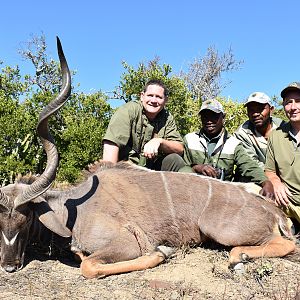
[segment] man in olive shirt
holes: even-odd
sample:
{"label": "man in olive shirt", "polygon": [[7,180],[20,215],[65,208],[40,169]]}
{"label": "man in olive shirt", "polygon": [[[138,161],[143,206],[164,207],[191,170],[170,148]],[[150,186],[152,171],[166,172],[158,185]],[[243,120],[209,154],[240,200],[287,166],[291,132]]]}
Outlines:
{"label": "man in olive shirt", "polygon": [[128,160],[136,164],[155,170],[163,170],[176,171],[185,164],[181,157],[184,148],[182,139],[178,131],[174,120],[172,116],[165,108],[167,100],[167,92],[166,88],[162,82],[158,80],[151,80],[146,85],[140,97],[141,102],[135,101],[130,101],[119,108],[112,117],[104,137],[103,146],[103,160],[107,161],[116,162],[122,160]]}
{"label": "man in olive shirt", "polygon": [[272,117],[272,113],[274,110],[274,106],[272,105],[270,97],[264,93],[260,92],[255,92],[250,94],[245,104],[244,105],[247,110],[248,120],[239,127],[234,134],[236,138],[241,141],[247,153],[253,160],[257,161],[261,168],[264,168],[265,158],[266,160],[267,141],[271,131],[279,126],[284,123],[280,118]]}
{"label": "man in olive shirt", "polygon": [[289,122],[278,128],[272,131],[268,141],[268,145],[266,157],[265,173],[274,185],[275,203],[282,208],[285,213],[293,220],[295,226],[299,231],[300,219],[300,82],[293,82],[281,91],[281,96],[283,99],[283,106]]}
{"label": "man in olive shirt", "polygon": [[224,127],[225,116],[225,112],[221,103],[214,99],[203,101],[199,114],[202,124],[202,128],[198,131],[187,134],[184,138],[186,146],[184,156],[185,162],[191,167],[182,167],[179,172],[185,172],[192,171],[199,174],[228,181],[232,181],[234,174],[236,168],[244,177],[248,178],[248,182],[257,184],[262,187],[260,193],[269,197],[273,197],[273,187],[271,183],[265,175],[262,169],[257,162],[252,160],[247,154],[241,142],[234,137],[230,135]]}

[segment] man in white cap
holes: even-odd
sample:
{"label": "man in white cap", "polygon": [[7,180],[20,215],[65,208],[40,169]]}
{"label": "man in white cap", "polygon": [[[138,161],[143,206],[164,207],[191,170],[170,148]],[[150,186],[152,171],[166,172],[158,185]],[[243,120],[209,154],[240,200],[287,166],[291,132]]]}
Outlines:
{"label": "man in white cap", "polygon": [[256,184],[262,187],[260,193],[268,197],[273,197],[273,187],[271,183],[265,175],[263,169],[259,166],[257,162],[252,160],[247,154],[241,142],[234,137],[230,135],[224,127],[225,113],[222,104],[215,99],[211,99],[203,102],[199,112],[202,124],[202,128],[198,131],[187,134],[184,138],[185,143],[184,160],[188,166],[181,168],[179,172],[191,172],[227,181],[232,181],[234,174],[236,168],[248,181]]}
{"label": "man in white cap", "polygon": [[248,154],[253,160],[257,161],[259,165],[263,168],[265,163],[267,146],[267,141],[271,131],[279,126],[284,123],[281,119],[277,118],[271,116],[274,109],[269,96],[264,93],[260,92],[253,92],[248,98],[244,105],[247,109],[247,114],[249,119],[238,128],[234,134],[236,138],[241,141]]}

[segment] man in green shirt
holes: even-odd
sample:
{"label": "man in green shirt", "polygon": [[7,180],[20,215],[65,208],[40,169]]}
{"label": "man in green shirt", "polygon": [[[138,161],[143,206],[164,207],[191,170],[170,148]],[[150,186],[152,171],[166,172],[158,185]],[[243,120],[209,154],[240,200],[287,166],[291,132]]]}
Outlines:
{"label": "man in green shirt", "polygon": [[104,137],[103,146],[103,160],[110,161],[114,163],[121,160],[128,160],[134,163],[151,169],[158,170],[179,171],[177,170],[185,164],[181,157],[184,148],[182,139],[178,131],[174,120],[172,116],[165,108],[167,101],[167,90],[164,84],[158,80],[151,80],[146,85],[140,97],[141,102],[135,101],[130,101],[119,108],[112,117]]}
{"label": "man in green shirt", "polygon": [[272,130],[284,123],[281,119],[272,117],[272,113],[275,107],[272,105],[270,97],[264,93],[260,92],[255,92],[251,93],[244,105],[247,110],[248,120],[239,127],[234,134],[235,137],[241,141],[247,153],[253,160],[257,161],[261,168],[264,168],[265,161],[266,157],[267,143],[268,138]]}
{"label": "man in green shirt", "polygon": [[[260,193],[268,197],[273,197],[273,187],[271,183],[264,174],[263,170],[259,167],[258,163],[252,160],[247,154],[240,141],[230,135],[224,127],[225,113],[221,103],[214,99],[203,101],[199,114],[202,122],[202,128],[197,132],[188,133],[184,138],[186,146],[184,154],[185,162],[189,165],[193,172],[207,176],[228,181],[233,181],[235,167],[241,175],[247,178],[249,182],[253,182],[263,187]],[[189,167],[184,167],[179,171],[189,171]]]}
{"label": "man in green shirt", "polygon": [[300,82],[293,82],[281,91],[281,96],[283,99],[283,106],[289,122],[278,128],[272,131],[268,141],[268,145],[266,157],[265,173],[274,185],[275,203],[283,209],[287,215],[293,219],[296,229],[300,224]]}

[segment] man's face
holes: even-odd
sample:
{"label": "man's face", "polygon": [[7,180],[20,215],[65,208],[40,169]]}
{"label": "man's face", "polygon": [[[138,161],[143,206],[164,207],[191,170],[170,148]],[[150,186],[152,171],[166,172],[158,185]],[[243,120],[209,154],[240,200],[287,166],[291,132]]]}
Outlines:
{"label": "man's face", "polygon": [[247,113],[249,120],[255,127],[256,128],[260,128],[266,126],[270,121],[271,114],[274,108],[270,106],[270,105],[266,103],[264,104],[256,102],[251,102],[247,104]]}
{"label": "man's face", "polygon": [[207,136],[211,138],[216,136],[221,132],[224,122],[224,115],[221,113],[216,113],[210,110],[206,109],[200,112],[200,116],[202,124],[202,128],[204,132]]}
{"label": "man's face", "polygon": [[285,99],[284,97],[283,104],[286,115],[291,122],[292,123],[300,123],[300,91],[296,90],[293,90],[286,92]]}
{"label": "man's face", "polygon": [[141,101],[145,111],[146,116],[151,120],[153,120],[164,107],[167,101],[167,99],[164,94],[164,90],[165,89],[160,86],[156,85],[149,85],[146,91],[141,93]]}

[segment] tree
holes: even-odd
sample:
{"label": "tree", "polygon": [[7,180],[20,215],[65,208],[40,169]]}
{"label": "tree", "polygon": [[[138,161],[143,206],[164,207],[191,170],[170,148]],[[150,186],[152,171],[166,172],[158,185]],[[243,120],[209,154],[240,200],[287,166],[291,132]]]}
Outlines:
{"label": "tree", "polygon": [[60,86],[61,79],[61,75],[59,66],[58,62],[51,58],[50,61],[46,51],[47,47],[45,35],[43,33],[39,36],[32,36],[31,40],[22,44],[24,44],[23,48],[19,49],[19,53],[25,60],[29,60],[33,65],[35,69],[35,75],[27,75],[26,79],[29,85],[32,86],[37,85],[41,91],[46,92],[50,91],[53,92],[57,92]]}
{"label": "tree", "polygon": [[[17,99],[18,99],[20,95],[28,91],[28,84],[25,83],[21,81],[21,76],[19,66],[13,67],[6,66],[6,67],[1,68],[0,79],[0,97],[4,98]],[[0,66],[4,63],[0,62]]]}
{"label": "tree", "polygon": [[107,96],[101,92],[98,92],[88,95],[81,93],[74,94],[67,104],[62,110],[61,113],[63,120],[63,126],[56,133],[56,138],[59,151],[61,153],[60,158],[60,166],[57,179],[61,181],[75,182],[79,178],[82,173],[81,171],[89,164],[94,162],[102,157],[102,153],[103,149],[102,144],[103,137],[106,131],[110,118],[112,114],[112,110],[110,106],[107,102]]}
{"label": "tree", "polygon": [[222,75],[227,72],[231,71],[238,70],[243,62],[244,61],[237,61],[235,60],[231,47],[228,52],[221,55],[220,56],[218,52],[214,47],[210,46],[207,50],[207,54],[203,57],[199,57],[195,58],[193,62],[188,66],[188,72],[181,72],[180,76],[187,84],[188,88],[191,93],[194,100],[201,100],[203,101],[210,98],[214,98],[220,95],[222,91],[230,82],[222,82]]}
{"label": "tree", "polygon": [[218,101],[222,104],[226,113],[225,119],[225,123],[224,125],[229,132],[232,133],[243,123],[248,119],[246,110],[243,104],[244,103],[239,103],[232,100],[219,97],[218,96]]}
{"label": "tree", "polygon": [[272,99],[272,103],[273,101],[275,110],[274,108],[273,116],[280,118],[283,120],[288,121],[288,118],[287,118],[284,110],[282,106],[282,100],[280,100],[277,96],[273,96]]}
{"label": "tree", "polygon": [[[18,173],[25,174],[29,172],[36,174],[41,174],[45,167],[46,156],[35,131],[39,113],[58,93],[61,82],[61,77],[58,62],[52,60],[48,62],[45,37],[36,37],[29,45],[37,46],[23,51],[24,57],[32,62],[35,68],[35,76],[27,75],[21,77],[19,68],[4,67],[0,74],[0,128],[1,132],[0,139],[0,183],[12,182]],[[82,169],[92,162],[102,157],[102,139],[113,110],[107,102],[107,96],[100,91],[90,94],[75,92],[73,87],[73,91],[65,106],[54,116],[49,121],[49,125],[60,154],[61,159],[57,177],[61,181],[75,182],[80,176]]]}
{"label": "tree", "polygon": [[17,172],[25,172],[29,170],[31,166],[36,164],[35,157],[31,157],[27,156],[29,151],[29,146],[33,138],[31,131],[34,127],[33,120],[31,117],[20,103],[19,98],[28,91],[28,85],[22,81],[22,77],[19,68],[7,66],[1,69],[0,78],[0,151],[0,185],[8,182],[12,182]]}
{"label": "tree", "polygon": [[[39,113],[59,91],[61,82],[61,76],[58,62],[48,58],[45,36],[41,35],[27,43],[27,48],[19,51],[21,55],[32,63],[34,67],[34,75],[26,74],[23,78],[18,67],[13,68],[8,66],[1,69],[0,78],[0,149],[0,183],[12,182],[18,173],[25,174],[29,172],[39,174],[44,170],[46,158],[41,144],[35,131]],[[114,97],[126,101],[139,100],[140,94],[146,82],[151,79],[159,79],[163,81],[169,90],[168,110],[172,113],[176,121],[179,131],[182,135],[198,129],[200,124],[198,113],[202,100],[212,95],[217,95],[225,85],[221,83],[221,73],[236,69],[240,63],[236,63],[231,52],[220,57],[215,50],[211,49],[206,57],[191,65],[188,73],[180,76],[172,74],[172,67],[167,64],[161,64],[157,57],[147,63],[140,63],[136,69],[125,62],[122,63],[125,70],[121,77],[119,86],[114,90]],[[60,165],[58,170],[57,179],[61,181],[75,182],[80,176],[81,170],[89,164],[102,157],[102,140],[113,110],[107,102],[108,96],[100,91],[90,94],[86,94],[76,91],[73,86],[70,98],[64,107],[54,116],[50,119],[49,124],[60,154]],[[231,133],[246,118],[245,110],[242,105],[226,99],[218,98],[223,104],[227,113],[226,126]]]}
{"label": "tree", "polygon": [[206,55],[202,58],[197,58],[190,64],[186,73],[182,72],[177,76],[171,75],[172,69],[170,65],[166,64],[160,65],[157,57],[147,63],[149,64],[140,63],[136,70],[123,61],[123,65],[126,70],[123,74],[121,78],[119,89],[114,92],[118,98],[123,99],[127,102],[138,98],[146,82],[151,79],[161,79],[166,85],[170,92],[169,100],[167,106],[170,111],[173,115],[176,121],[179,130],[182,135],[198,129],[200,122],[198,116],[199,109],[203,100],[219,96],[221,92],[230,82],[222,82],[222,75],[227,72],[239,69],[243,61],[236,61],[231,49],[226,53],[219,55],[217,50],[213,47],[209,47]]}
{"label": "tree", "polygon": [[[50,120],[50,124],[61,158],[57,178],[62,181],[75,182],[80,176],[82,169],[102,156],[102,139],[109,121],[112,111],[111,106],[106,102],[108,97],[100,91],[88,95],[75,91],[73,86],[71,96],[61,111],[60,111]],[[32,94],[32,101],[29,101],[33,113],[42,109],[55,95],[59,90],[61,82],[61,75],[58,62],[52,59],[49,60],[46,52],[47,46],[44,34],[40,36],[34,37],[28,42],[25,50],[20,50],[21,55],[26,59],[30,60],[35,67],[35,76],[27,76],[27,80],[32,86],[37,84],[38,90]],[[43,157],[42,164],[42,170],[45,162],[45,157]],[[76,74],[72,72],[73,76]]]}

